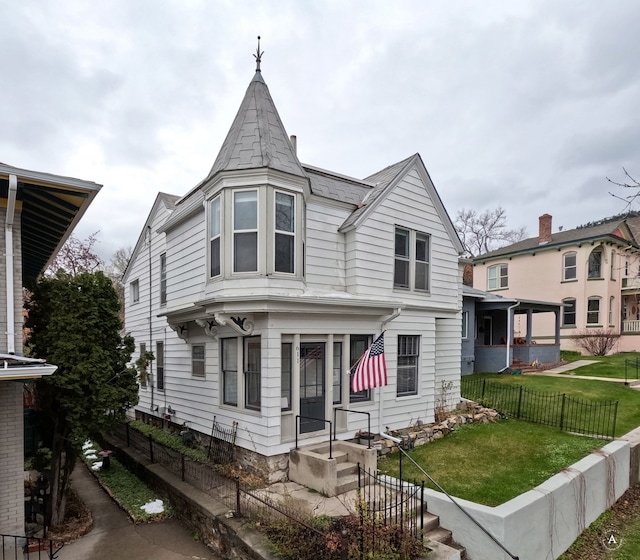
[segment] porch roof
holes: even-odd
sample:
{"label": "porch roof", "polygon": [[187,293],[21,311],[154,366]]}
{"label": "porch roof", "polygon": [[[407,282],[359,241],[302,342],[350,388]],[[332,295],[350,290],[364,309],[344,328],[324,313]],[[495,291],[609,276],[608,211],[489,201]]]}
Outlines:
{"label": "porch roof", "polygon": [[44,376],[53,374],[56,370],[57,366],[47,363],[43,360],[25,357],[20,355],[4,353],[0,353],[0,381],[14,380],[27,380],[38,379]]}

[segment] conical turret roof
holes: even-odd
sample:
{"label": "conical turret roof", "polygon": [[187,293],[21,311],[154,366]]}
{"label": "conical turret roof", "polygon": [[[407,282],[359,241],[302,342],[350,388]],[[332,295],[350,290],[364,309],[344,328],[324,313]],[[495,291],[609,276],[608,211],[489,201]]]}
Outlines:
{"label": "conical turret roof", "polygon": [[207,179],[222,171],[230,171],[247,169],[270,168],[299,176],[306,177],[283,125],[260,70],[258,70],[249,85],[242,103]]}

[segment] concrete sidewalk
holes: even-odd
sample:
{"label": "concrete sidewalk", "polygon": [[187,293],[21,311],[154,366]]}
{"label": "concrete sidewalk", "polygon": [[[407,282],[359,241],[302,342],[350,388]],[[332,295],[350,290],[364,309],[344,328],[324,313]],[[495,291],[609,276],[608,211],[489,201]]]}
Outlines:
{"label": "concrete sidewalk", "polygon": [[[559,377],[576,376],[572,371],[581,367],[597,362],[597,360],[577,360],[579,361],[572,362],[547,370],[531,372],[531,375],[544,376]],[[588,380],[603,381],[621,384],[627,384],[632,388],[640,391],[640,380],[634,379],[629,379],[626,381],[622,378],[615,378],[579,375],[578,378]]]}
{"label": "concrete sidewalk", "polygon": [[151,523],[135,525],[124,511],[110,498],[84,464],[78,462],[71,476],[73,486],[92,513],[94,520],[94,527],[87,535],[72,543],[65,545],[59,552],[57,558],[61,560],[117,560],[121,559],[134,560],[223,560],[218,556],[214,555],[205,545],[194,540],[193,536],[175,519]]}

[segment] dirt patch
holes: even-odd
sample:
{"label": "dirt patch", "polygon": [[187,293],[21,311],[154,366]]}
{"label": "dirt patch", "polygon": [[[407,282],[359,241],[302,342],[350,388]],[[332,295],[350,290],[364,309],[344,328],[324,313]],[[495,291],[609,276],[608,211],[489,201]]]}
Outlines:
{"label": "dirt patch", "polygon": [[640,517],[640,486],[634,486],[627,490],[610,510],[610,519],[603,523],[596,522],[594,527],[588,528],[579,539],[560,559],[565,560],[601,560],[610,557],[610,552],[603,546],[603,540],[612,530],[619,534],[624,534],[624,528],[630,522]]}
{"label": "dirt patch", "polygon": [[53,540],[69,543],[74,541],[88,533],[93,528],[93,518],[90,511],[75,491],[70,490],[67,499],[67,504],[64,523],[58,527],[50,528],[47,537]]}

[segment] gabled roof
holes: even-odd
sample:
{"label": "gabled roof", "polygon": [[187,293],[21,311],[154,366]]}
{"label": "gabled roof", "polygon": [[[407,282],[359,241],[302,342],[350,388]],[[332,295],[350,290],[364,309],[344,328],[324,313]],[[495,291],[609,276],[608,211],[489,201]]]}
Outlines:
{"label": "gabled roof", "polygon": [[123,274],[123,281],[126,281],[132,264],[143,246],[144,246],[148,228],[149,228],[160,206],[163,206],[171,212],[174,210],[176,203],[180,198],[179,196],[161,192],[159,192],[149,213],[140,234],[136,244],[133,250],[126,269]]}
{"label": "gabled roof", "polygon": [[101,188],[100,184],[73,178],[23,169],[0,163],[0,198],[7,198],[9,190],[9,179],[12,174],[17,178],[16,202],[21,208],[22,276],[23,284],[28,285],[47,267],[67,239],[82,216]]}
{"label": "gabled roof", "polygon": [[620,220],[587,227],[583,227],[570,230],[554,232],[551,236],[551,241],[541,244],[538,236],[527,239],[475,257],[472,261],[477,262],[510,255],[529,253],[546,249],[579,244],[580,243],[609,239],[618,241],[626,245],[638,246],[625,220]]}
{"label": "gabled roof", "polygon": [[205,181],[211,178],[220,171],[232,170],[253,169],[266,167],[307,178],[298,159],[280,118],[267,86],[258,70],[249,85],[242,103],[212,168]]}

